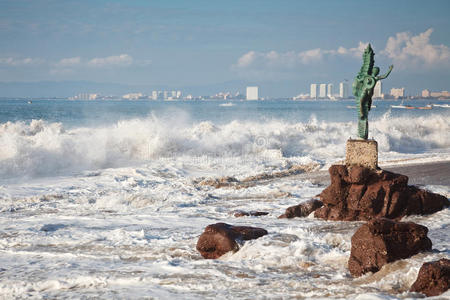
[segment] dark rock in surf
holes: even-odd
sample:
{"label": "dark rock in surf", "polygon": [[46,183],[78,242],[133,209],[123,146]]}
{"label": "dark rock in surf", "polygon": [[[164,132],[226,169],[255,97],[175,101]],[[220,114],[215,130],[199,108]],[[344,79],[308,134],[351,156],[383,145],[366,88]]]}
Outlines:
{"label": "dark rock in surf", "polygon": [[380,270],[382,266],[400,259],[404,259],[412,256],[420,252],[431,250],[432,242],[427,236],[428,231],[427,227],[410,222],[399,222],[384,218],[371,220],[359,228],[351,238],[351,253],[348,263],[348,267],[352,276],[356,277],[368,272],[376,272]]}
{"label": "dark rock in surf", "polygon": [[253,227],[241,226],[235,226],[224,223],[215,223],[217,224],[208,225],[199,238],[196,248],[205,259],[215,259],[230,251],[235,252],[239,250],[239,246],[238,242],[241,241],[256,239],[269,233],[265,229]]}
{"label": "dark rock in surf", "polygon": [[238,217],[253,216],[262,216],[270,214],[268,212],[256,211],[252,211],[248,212],[239,210],[234,212],[234,217]]}
{"label": "dark rock in surf", "polygon": [[307,216],[319,208],[323,206],[323,205],[322,201],[316,199],[312,199],[303,203],[293,206],[287,208],[284,214],[281,215],[277,218],[288,218],[301,217],[305,217]]}
{"label": "dark rock in surf", "polygon": [[442,260],[424,263],[420,269],[417,279],[411,287],[410,291],[424,294],[429,297],[439,295],[447,291],[450,287],[450,260],[443,258]]}
{"label": "dark rock in surf", "polygon": [[324,205],[315,211],[315,217],[330,220],[342,220],[346,221],[363,220],[368,220],[381,217],[398,220],[404,216],[416,214],[421,215],[434,213],[450,205],[449,200],[444,196],[420,189],[414,186],[408,186],[408,177],[404,175],[394,173],[382,170],[374,170],[359,166],[332,165],[329,169],[331,179],[331,183],[319,196]]}

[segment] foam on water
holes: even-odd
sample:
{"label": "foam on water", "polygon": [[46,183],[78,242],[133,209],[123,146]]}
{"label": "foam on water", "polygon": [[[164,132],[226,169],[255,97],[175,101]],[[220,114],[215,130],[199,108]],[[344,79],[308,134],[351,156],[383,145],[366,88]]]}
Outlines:
{"label": "foam on water", "polygon": [[[427,226],[434,250],[385,266],[380,272],[353,279],[347,269],[351,236],[361,223],[320,221],[312,217],[289,220],[277,218],[287,207],[305,201],[318,194],[325,187],[291,176],[264,181],[243,189],[219,188],[197,185],[198,178],[228,175],[244,178],[256,174],[287,169],[293,165],[317,163],[323,166],[342,159],[345,149],[345,141],[356,130],[353,122],[324,122],[313,118],[304,122],[289,122],[284,120],[256,121],[234,121],[226,123],[180,121],[172,124],[152,116],[147,118],[121,121],[112,126],[65,129],[62,124],[43,121],[5,123],[0,126],[0,236],[0,295],[7,298],[21,297],[42,298],[78,298],[82,296],[97,298],[153,298],[164,299],[235,298],[250,299],[283,298],[393,299],[417,297],[407,291],[423,262],[446,257],[450,254],[449,230],[450,208],[429,216],[413,216],[406,219]],[[371,131],[378,141],[382,159],[450,159],[450,120],[440,115],[429,118],[392,118],[388,114],[371,123]],[[270,234],[259,239],[245,242],[239,252],[227,254],[218,260],[203,260],[195,248],[198,237],[207,225],[217,222],[266,228]],[[236,218],[232,215],[234,210],[267,211],[268,216]],[[449,196],[450,187],[429,184],[428,189]]]}
{"label": "foam on water", "polygon": [[[34,120],[29,123],[21,122],[8,122],[0,125],[0,178],[16,178],[20,177],[33,178],[58,174],[71,174],[75,172],[134,165],[160,159],[179,160],[184,157],[187,163],[197,159],[214,163],[214,159],[240,158],[239,163],[243,160],[270,160],[275,164],[285,162],[286,157],[303,162],[318,162],[323,165],[331,163],[342,158],[345,154],[345,141],[355,133],[355,122],[331,122],[319,121],[313,117],[308,122],[294,123],[283,120],[273,120],[265,122],[247,121],[234,121],[219,125],[209,121],[196,123],[183,122],[169,123],[152,116],[145,119],[137,119],[121,121],[112,126],[105,127],[65,129],[61,123],[49,123],[43,120]],[[437,153],[441,156],[439,160],[449,158],[450,138],[450,118],[442,116],[406,118],[402,117],[390,118],[388,113],[381,118],[371,123],[371,131],[379,143],[380,160],[424,157]]]}

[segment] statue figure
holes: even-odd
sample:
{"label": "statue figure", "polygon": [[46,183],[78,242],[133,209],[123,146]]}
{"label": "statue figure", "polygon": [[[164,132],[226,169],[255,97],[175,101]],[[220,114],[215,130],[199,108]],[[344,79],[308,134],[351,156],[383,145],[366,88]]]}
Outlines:
{"label": "statue figure", "polygon": [[371,108],[373,92],[377,81],[384,79],[389,75],[393,68],[393,64],[389,67],[389,71],[384,75],[378,76],[380,70],[379,67],[374,67],[374,53],[370,43],[366,48],[363,54],[363,64],[352,85],[353,94],[356,98],[357,106],[359,112],[358,115],[358,137],[362,139],[368,139],[368,113]]}

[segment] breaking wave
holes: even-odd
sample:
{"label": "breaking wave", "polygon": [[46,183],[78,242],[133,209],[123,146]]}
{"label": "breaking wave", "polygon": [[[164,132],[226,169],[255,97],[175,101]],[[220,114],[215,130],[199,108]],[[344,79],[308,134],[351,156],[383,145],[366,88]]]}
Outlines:
{"label": "breaking wave", "polygon": [[[356,132],[356,122],[331,122],[319,121],[314,117],[305,122],[294,123],[283,120],[259,121],[234,121],[219,125],[209,121],[189,124],[172,123],[153,116],[143,119],[135,119],[118,122],[111,126],[104,127],[65,129],[62,123],[52,123],[42,120],[34,120],[30,122],[9,122],[0,124],[0,178],[52,176],[51,175],[87,170],[118,167],[148,161],[181,156],[193,157],[200,156],[227,157],[257,156],[268,151],[277,151],[280,157],[306,157],[318,161],[328,161],[342,158],[345,154],[345,141]],[[410,154],[436,150],[445,152],[450,149],[450,119],[440,115],[424,117],[398,117],[392,118],[388,114],[370,123],[370,132],[378,142],[380,151]]]}

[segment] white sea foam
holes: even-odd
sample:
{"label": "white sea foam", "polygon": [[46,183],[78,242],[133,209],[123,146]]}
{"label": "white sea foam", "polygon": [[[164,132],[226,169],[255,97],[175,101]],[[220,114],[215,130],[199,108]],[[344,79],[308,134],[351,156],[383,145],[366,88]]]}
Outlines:
{"label": "white sea foam", "polygon": [[[448,256],[450,249],[448,229],[450,217],[450,208],[429,216],[413,216],[406,219],[428,227],[434,250],[387,266],[377,273],[353,279],[347,269],[351,236],[361,222],[329,222],[312,218],[276,219],[287,207],[314,197],[325,187],[293,177],[282,178],[239,190],[196,185],[193,179],[206,176],[229,175],[240,177],[287,168],[295,164],[319,163],[324,165],[343,158],[345,149],[345,141],[356,130],[353,123],[324,122],[314,119],[301,123],[273,120],[268,122],[236,121],[224,124],[209,122],[193,123],[186,119],[175,124],[153,117],[123,121],[108,127],[66,129],[61,124],[42,121],[7,123],[0,125],[0,175],[3,179],[0,189],[0,295],[7,298],[77,298],[81,295],[94,298],[158,298],[162,299],[237,298],[247,299],[288,298],[392,299],[415,297],[408,290],[423,262]],[[450,134],[448,118],[391,118],[387,115],[371,123],[371,131],[379,142],[384,159],[438,158],[449,157]],[[206,225],[217,222],[263,227],[270,233],[259,239],[245,242],[237,253],[230,253],[217,260],[203,260],[195,248],[198,237]],[[233,218],[234,210],[267,211],[269,216]],[[443,186],[426,186],[430,190],[449,195],[450,188]],[[18,180],[22,176],[35,177],[25,181]]]}
{"label": "white sea foam", "polygon": [[[346,139],[352,136],[355,129],[354,122],[343,123],[319,121],[313,117],[308,122],[296,123],[279,120],[273,120],[266,122],[244,121],[234,121],[221,125],[210,122],[193,123],[180,121],[174,124],[154,117],[122,121],[107,127],[65,129],[62,124],[36,120],[29,123],[21,122],[8,122],[0,125],[0,178],[36,177],[99,169],[132,165],[162,159],[178,159],[183,156],[188,162],[194,159],[238,158],[262,160],[266,159],[283,161],[287,158],[308,160],[326,164],[341,159],[344,155]],[[381,160],[430,156],[434,153],[439,153],[441,159],[448,159],[450,150],[450,119],[443,116],[408,118],[404,117],[390,118],[386,115],[378,120],[371,122],[371,132],[379,143],[380,155]]]}

